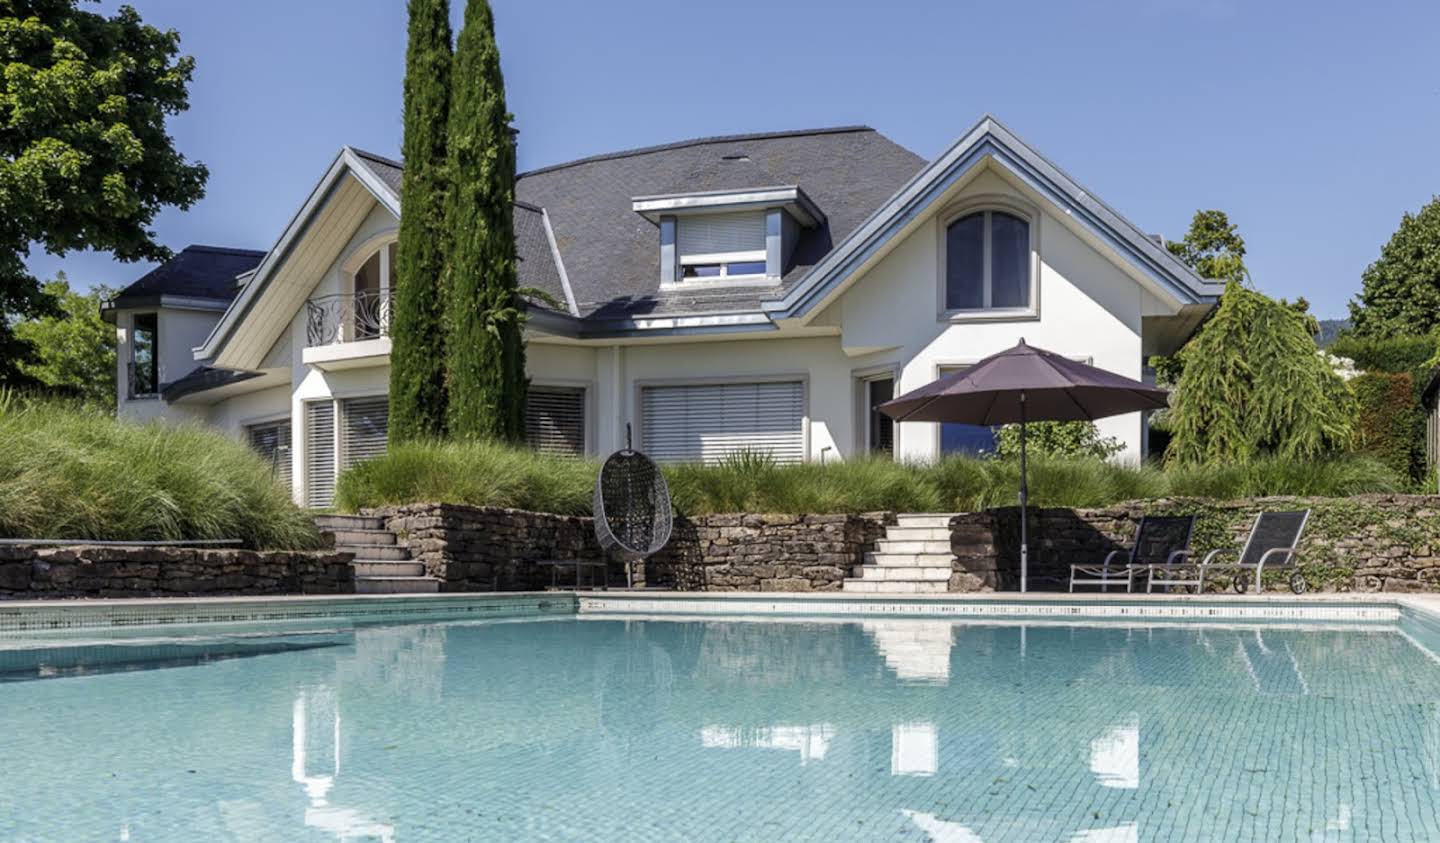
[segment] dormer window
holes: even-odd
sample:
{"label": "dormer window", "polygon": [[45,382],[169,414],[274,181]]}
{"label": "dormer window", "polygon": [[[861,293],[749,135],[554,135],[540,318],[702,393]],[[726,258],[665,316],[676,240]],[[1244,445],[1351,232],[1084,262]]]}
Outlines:
{"label": "dormer window", "polygon": [[676,240],[682,279],[753,278],[767,276],[766,247],[766,212],[759,211],[723,214],[686,216],[677,220]]}
{"label": "dormer window", "polygon": [[634,198],[632,209],[658,225],[661,288],[703,285],[727,285],[778,284],[789,268],[790,258],[801,236],[801,229],[821,227],[826,219],[810,199],[796,185]]}

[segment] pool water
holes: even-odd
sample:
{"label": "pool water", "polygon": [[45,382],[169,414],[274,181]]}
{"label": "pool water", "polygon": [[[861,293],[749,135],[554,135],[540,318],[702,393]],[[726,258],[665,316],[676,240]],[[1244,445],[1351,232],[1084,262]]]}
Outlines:
{"label": "pool water", "polygon": [[295,634],[123,640],[0,654],[0,840],[367,841],[560,840],[903,840],[907,841],[1438,840],[1440,828],[1440,665],[1407,638],[1386,629],[1018,626],[910,619],[854,621],[632,620],[571,618],[397,625]]}

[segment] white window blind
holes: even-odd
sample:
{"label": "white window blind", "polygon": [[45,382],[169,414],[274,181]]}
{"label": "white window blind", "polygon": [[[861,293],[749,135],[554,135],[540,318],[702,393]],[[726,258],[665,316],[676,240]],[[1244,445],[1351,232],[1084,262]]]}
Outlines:
{"label": "white window blind", "polygon": [[680,256],[725,254],[764,251],[766,247],[766,226],[765,213],[761,211],[681,217],[678,221],[677,243]]}
{"label": "white window blind", "polygon": [[334,405],[329,400],[306,403],[305,461],[306,465],[306,505],[313,507],[328,507],[333,501],[336,469],[335,444]]}
{"label": "white window blind", "polygon": [[541,452],[562,455],[583,455],[585,451],[586,432],[585,423],[585,389],[577,387],[531,386],[528,391],[525,424],[526,441],[533,448]]}
{"label": "white window blind", "polygon": [[369,459],[383,455],[386,449],[388,424],[388,398],[383,396],[347,399],[340,402],[342,419],[341,462],[342,470]]}
{"label": "white window blind", "polygon": [[642,447],[653,458],[663,461],[718,462],[743,451],[768,453],[778,462],[798,462],[804,459],[804,383],[797,381],[644,387],[642,391]]}
{"label": "white window blind", "polygon": [[271,466],[274,478],[286,488],[290,488],[292,480],[292,440],[291,425],[288,419],[284,421],[252,425],[247,428],[247,435],[250,446]]}

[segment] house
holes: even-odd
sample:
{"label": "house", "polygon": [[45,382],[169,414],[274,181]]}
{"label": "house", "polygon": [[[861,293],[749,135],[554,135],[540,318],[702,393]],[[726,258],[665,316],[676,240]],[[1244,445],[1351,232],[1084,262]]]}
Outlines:
{"label": "house", "polygon": [[[520,284],[546,291],[554,303],[532,303],[527,331],[530,396],[526,429],[537,448],[600,455],[622,446],[631,427],[638,446],[661,460],[717,460],[740,449],[764,449],[783,461],[841,459],[873,451],[916,460],[958,449],[984,448],[991,431],[914,422],[893,426],[873,406],[1023,339],[1136,379],[1144,376],[1147,355],[1172,353],[1189,337],[1221,292],[988,115],[929,163],[866,126],[705,138],[591,157],[520,174],[515,209]],[[120,336],[120,415],[203,420],[246,439],[272,458],[304,504],[328,504],[337,471],[385,448],[390,306],[402,169],[397,162],[347,147],[342,150],[275,244],[266,254],[192,246],[121,293],[107,310]],[[1099,421],[1101,434],[1118,438],[1132,460],[1146,451],[1145,422],[1138,414]]]}

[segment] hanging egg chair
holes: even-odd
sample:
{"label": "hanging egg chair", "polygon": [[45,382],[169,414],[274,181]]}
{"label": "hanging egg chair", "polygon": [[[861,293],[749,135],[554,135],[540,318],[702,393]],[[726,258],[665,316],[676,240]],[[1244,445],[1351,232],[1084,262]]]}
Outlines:
{"label": "hanging egg chair", "polygon": [[593,502],[594,528],[601,550],[625,562],[627,586],[634,587],[631,563],[642,560],[664,548],[670,538],[673,526],[672,505],[666,480],[654,461],[630,447],[630,432],[627,424],[627,447],[610,455],[603,464],[596,481]]}

